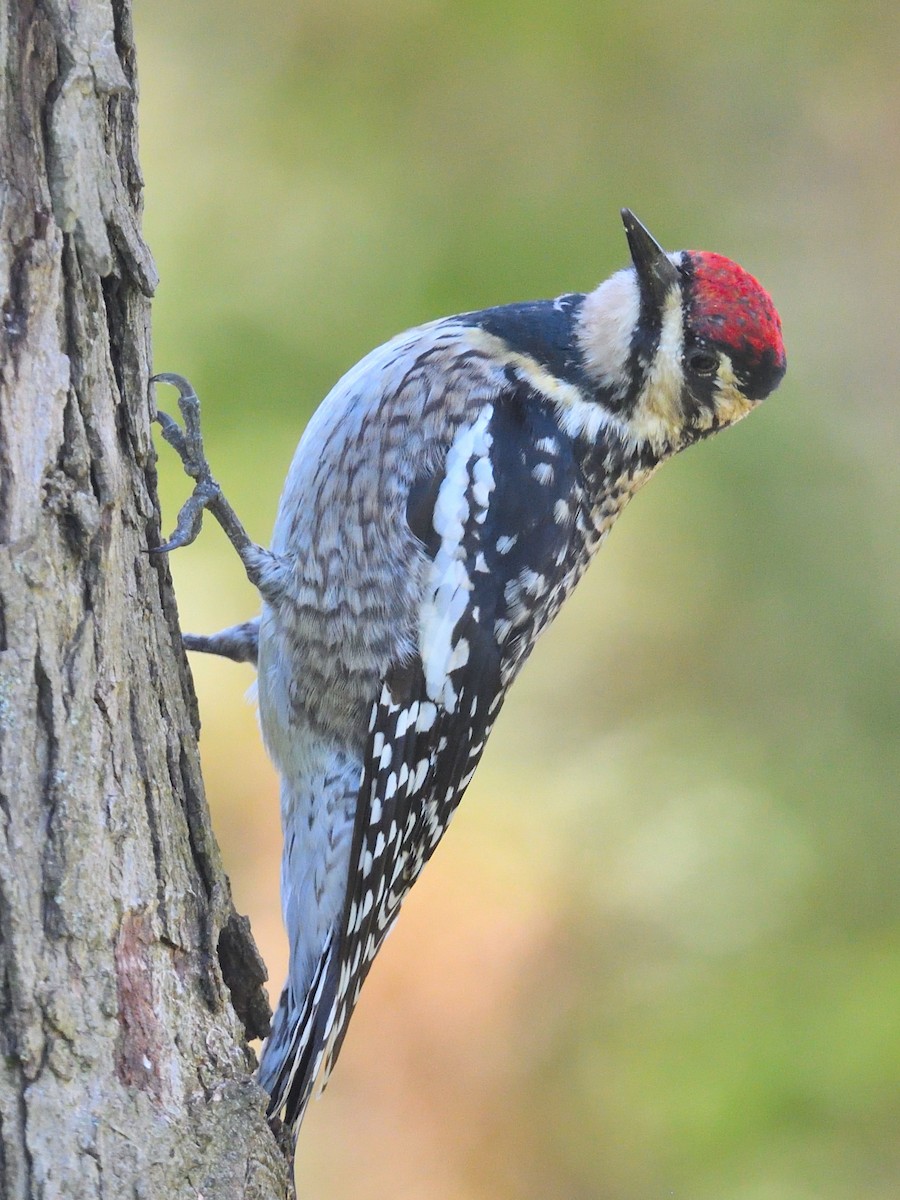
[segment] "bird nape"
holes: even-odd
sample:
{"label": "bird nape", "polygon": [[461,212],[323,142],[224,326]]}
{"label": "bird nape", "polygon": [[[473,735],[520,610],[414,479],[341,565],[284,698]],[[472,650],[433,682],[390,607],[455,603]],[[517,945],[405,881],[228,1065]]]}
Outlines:
{"label": "bird nape", "polygon": [[283,914],[290,944],[289,974],[263,1050],[258,1077],[270,1095],[269,1113],[298,1129],[315,1084],[332,1070],[368,971],[408,892],[436,847],[477,767],[503,699],[538,637],[559,610],[627,501],[668,456],[742,418],[779,384],[786,367],[779,317],[767,292],[741,266],[718,254],[695,251],[666,253],[627,208],[622,214],[632,262],[589,293],[475,311],[430,322],[399,335],[369,354],[336,384],[307,425],[286,478],[270,550],[252,543],[212,476],[202,446],[197,395],[181,375],[154,376],[177,387],[184,429],[162,412],[156,418],[196,485],[163,552],[193,542],[207,507],[223,525],[262,601],[259,617],[216,635],[185,638],[188,648],[257,662],[261,724],[267,749],[281,777]]}

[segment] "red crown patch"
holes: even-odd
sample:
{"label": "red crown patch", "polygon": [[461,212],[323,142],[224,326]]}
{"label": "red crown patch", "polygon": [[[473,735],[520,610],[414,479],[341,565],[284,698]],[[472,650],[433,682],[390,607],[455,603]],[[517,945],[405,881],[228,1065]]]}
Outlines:
{"label": "red crown patch", "polygon": [[691,323],[699,335],[750,354],[758,362],[768,353],[773,356],[777,364],[784,366],[785,356],[780,318],[771,298],[758,281],[738,264],[724,256],[712,252],[688,251],[692,266]]}

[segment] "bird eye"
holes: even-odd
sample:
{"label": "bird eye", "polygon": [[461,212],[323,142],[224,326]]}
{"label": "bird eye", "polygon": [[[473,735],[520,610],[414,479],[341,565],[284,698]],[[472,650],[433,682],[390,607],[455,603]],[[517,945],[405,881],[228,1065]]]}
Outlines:
{"label": "bird eye", "polygon": [[706,350],[695,350],[688,356],[687,363],[692,372],[701,376],[710,376],[717,372],[719,363],[717,355]]}

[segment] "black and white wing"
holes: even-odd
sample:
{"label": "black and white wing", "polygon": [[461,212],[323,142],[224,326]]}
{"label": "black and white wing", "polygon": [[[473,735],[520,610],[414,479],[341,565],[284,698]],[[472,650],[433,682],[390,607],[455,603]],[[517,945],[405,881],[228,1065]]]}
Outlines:
{"label": "black and white wing", "polygon": [[506,690],[541,630],[563,600],[559,583],[574,552],[573,513],[566,502],[579,490],[572,441],[562,434],[549,406],[513,387],[458,431],[440,474],[419,481],[410,496],[409,523],[430,554],[430,566],[421,605],[417,654],[388,671],[372,714],[350,861],[349,886],[337,954],[340,963],[324,1078],[335,1064],[352,1011],[369,969],[410,887],[437,845],[473,775]]}

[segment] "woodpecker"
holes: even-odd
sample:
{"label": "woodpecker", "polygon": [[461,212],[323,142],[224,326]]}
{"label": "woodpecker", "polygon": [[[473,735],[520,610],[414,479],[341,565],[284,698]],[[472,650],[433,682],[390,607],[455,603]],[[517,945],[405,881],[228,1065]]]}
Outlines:
{"label": "woodpecker", "polygon": [[505,695],[541,633],[559,610],[624,506],[667,457],[741,419],[777,386],[786,370],[780,320],[768,293],[739,264],[712,252],[666,253],[627,208],[622,213],[632,262],[589,293],[491,308],[437,320],[395,337],[363,359],[338,382],[309,422],[289,469],[269,551],[252,542],[213,478],[203,450],[197,396],[184,378],[169,373],[154,378],[177,386],[184,428],[161,411],[156,418],[196,485],[163,552],[193,542],[207,507],[225,528],[262,600],[260,617],[213,636],[185,638],[187,647],[256,663],[262,736],[280,774],[283,833],[282,904],[290,946],[289,974],[263,1050],[258,1078],[270,1095],[269,1112],[298,1130],[317,1079],[324,1083],[335,1064],[364,981],[406,895],[433,853],[476,769]]}

